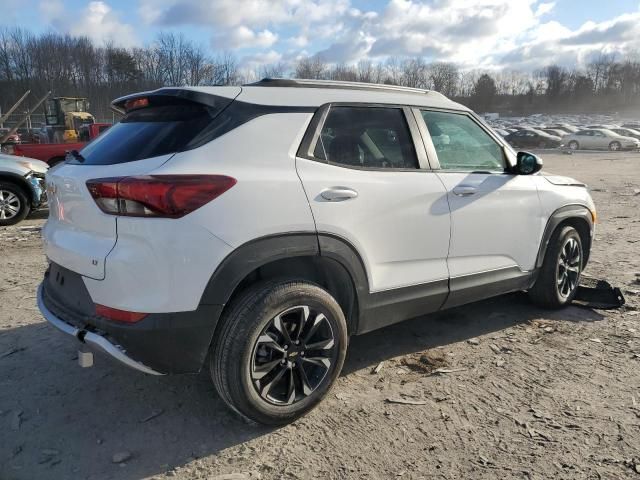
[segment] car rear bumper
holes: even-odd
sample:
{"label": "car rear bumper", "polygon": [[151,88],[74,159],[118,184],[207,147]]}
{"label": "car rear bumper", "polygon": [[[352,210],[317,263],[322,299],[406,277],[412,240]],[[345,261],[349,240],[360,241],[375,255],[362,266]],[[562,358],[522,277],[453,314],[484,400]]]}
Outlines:
{"label": "car rear bumper", "polygon": [[107,354],[122,363],[141,372],[154,375],[164,375],[152,369],[126,355],[126,352],[119,346],[112,343],[103,336],[83,329],[80,329],[54,315],[46,306],[44,301],[43,284],[38,287],[37,299],[38,307],[44,318],[52,325],[62,332],[74,337],[80,342],[99,350]]}
{"label": "car rear bumper", "polygon": [[105,353],[127,366],[148,374],[191,373],[199,372],[208,353],[216,324],[222,310],[222,305],[202,305],[195,311],[174,313],[150,314],[141,321],[131,324],[116,322],[95,315],[95,307],[80,275],[52,263],[38,291],[37,302],[40,310],[45,319],[59,330],[73,337],[87,346]]}

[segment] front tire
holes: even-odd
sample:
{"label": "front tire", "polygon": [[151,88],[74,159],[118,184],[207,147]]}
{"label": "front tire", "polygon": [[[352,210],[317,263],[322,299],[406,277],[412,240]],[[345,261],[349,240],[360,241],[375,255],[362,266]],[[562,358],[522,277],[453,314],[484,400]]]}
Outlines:
{"label": "front tire", "polygon": [[29,202],[23,190],[18,186],[12,183],[6,182],[0,182],[0,226],[7,226],[16,224],[23,220],[29,214],[30,208]]}
{"label": "front tire", "polygon": [[572,226],[566,226],[556,230],[550,240],[541,269],[534,285],[529,291],[529,296],[536,305],[546,308],[557,309],[562,308],[570,304],[574,298],[577,291],[584,262],[582,242],[579,233]]}
{"label": "front tire", "polygon": [[619,142],[615,141],[614,141],[609,144],[609,150],[612,151],[617,151],[621,150],[621,145]]}
{"label": "front tire", "polygon": [[242,293],[222,316],[220,328],[214,341],[210,358],[210,371],[215,386],[220,396],[234,411],[255,422],[271,425],[286,424],[309,412],[324,398],[337,379],[343,366],[348,341],[345,317],[338,303],[327,291],[316,285],[301,281],[281,281],[259,284]]}

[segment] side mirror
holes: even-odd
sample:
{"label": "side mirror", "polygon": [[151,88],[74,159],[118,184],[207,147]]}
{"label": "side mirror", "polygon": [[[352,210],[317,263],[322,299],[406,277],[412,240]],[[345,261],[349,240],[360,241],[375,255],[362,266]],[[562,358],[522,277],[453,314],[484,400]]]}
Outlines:
{"label": "side mirror", "polygon": [[542,159],[535,155],[528,152],[517,152],[517,158],[516,173],[520,175],[530,175],[536,173],[542,169],[543,163]]}

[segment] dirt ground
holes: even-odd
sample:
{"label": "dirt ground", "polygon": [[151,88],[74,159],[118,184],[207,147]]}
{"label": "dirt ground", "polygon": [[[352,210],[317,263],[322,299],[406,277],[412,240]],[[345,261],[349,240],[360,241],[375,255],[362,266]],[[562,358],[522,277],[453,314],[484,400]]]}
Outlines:
{"label": "dirt ground", "polygon": [[352,339],[344,372],[330,396],[310,415],[284,428],[272,429],[246,424],[228,411],[217,396],[206,373],[196,376],[150,377],[97,357],[95,368],[81,369],[76,364],[76,344],[46,325],[35,307],[35,290],[46,268],[38,231],[45,217],[43,213],[19,226],[0,230],[0,479],[133,479],[174,477],[188,479],[304,479],[308,478],[433,479],[640,479],[640,153],[582,153],[570,155],[543,153],[546,171],[577,177],[589,184],[599,212],[599,226],[587,275],[608,280],[624,290],[628,305],[619,311],[596,311],[574,307],[553,313],[532,307],[524,294],[515,294],[409,321]]}

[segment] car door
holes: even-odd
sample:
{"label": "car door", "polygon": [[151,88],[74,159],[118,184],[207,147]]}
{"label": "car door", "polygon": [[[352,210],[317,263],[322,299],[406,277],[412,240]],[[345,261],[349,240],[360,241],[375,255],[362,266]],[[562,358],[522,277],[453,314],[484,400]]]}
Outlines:
{"label": "car door", "polygon": [[594,135],[594,130],[586,130],[577,134],[581,137],[579,141],[581,148],[590,149],[597,148],[597,139]]}
{"label": "car door", "polygon": [[520,130],[514,133],[514,141],[511,143],[515,146],[526,146],[527,139],[525,130]]}
{"label": "car door", "polygon": [[608,145],[611,139],[607,137],[604,133],[596,130],[594,130],[591,137],[592,141],[592,148],[596,148],[600,149],[604,148],[608,148]]}
{"label": "car door", "polygon": [[540,146],[539,145],[541,139],[539,135],[535,132],[533,132],[529,131],[528,133],[527,131],[527,143],[526,145],[528,148]]}
{"label": "car door", "polygon": [[[499,141],[470,114],[462,112],[424,110],[415,110],[417,122],[424,121],[425,140],[430,162],[438,166],[437,175],[444,184],[451,213],[451,238],[447,263],[450,276],[450,294],[445,306],[451,306],[525,287],[530,272],[534,269],[539,246],[545,224],[535,182],[541,177],[516,175],[506,172],[507,162],[505,151]],[[447,142],[439,141],[442,136],[448,138]]]}
{"label": "car door", "polygon": [[[405,295],[427,297],[432,299],[421,306],[420,314],[439,309],[446,296],[448,287],[447,255],[449,246],[450,217],[445,188],[439,178],[430,170],[415,119],[410,109],[390,106],[371,106],[359,104],[326,106],[315,116],[321,120],[311,132],[312,141],[303,143],[296,159],[297,170],[303,184],[320,237],[327,235],[345,240],[358,253],[366,270],[369,290],[376,302],[391,303]],[[378,321],[391,324],[395,320],[390,317]]]}

